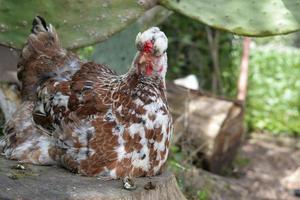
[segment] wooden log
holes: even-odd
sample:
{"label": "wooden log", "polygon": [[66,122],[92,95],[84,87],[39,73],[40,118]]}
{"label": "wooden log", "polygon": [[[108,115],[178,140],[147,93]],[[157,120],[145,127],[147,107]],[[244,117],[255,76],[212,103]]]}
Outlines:
{"label": "wooden log", "polygon": [[25,169],[22,170],[16,161],[7,160],[1,157],[0,158],[0,199],[22,199],[26,200],[57,199],[80,200],[164,200],[185,200],[185,198],[178,187],[175,177],[170,172],[165,172],[161,175],[149,178],[134,178],[137,189],[131,191],[123,189],[123,185],[121,180],[113,180],[107,181],[101,180],[96,177],[86,177],[74,174],[60,167],[50,166],[46,166],[24,165]]}
{"label": "wooden log", "polygon": [[196,163],[197,167],[202,167],[216,173],[220,173],[224,168],[228,167],[234,158],[235,154],[238,149],[241,142],[244,130],[243,125],[243,107],[241,102],[214,96],[210,94],[184,88],[171,83],[167,83],[168,99],[173,117],[174,125],[175,129],[174,133],[173,142],[179,145],[187,156],[193,159],[191,162],[195,163],[201,161],[201,163]]}

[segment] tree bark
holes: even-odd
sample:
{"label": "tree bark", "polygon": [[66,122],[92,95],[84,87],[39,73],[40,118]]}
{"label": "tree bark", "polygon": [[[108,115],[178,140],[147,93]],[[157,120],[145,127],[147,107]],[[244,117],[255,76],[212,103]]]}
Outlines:
{"label": "tree bark", "polygon": [[247,94],[248,77],[249,59],[249,55],[251,39],[249,37],[245,37],[243,41],[243,52],[242,59],[240,67],[240,72],[238,84],[238,92],[237,99],[243,102],[245,102]]}
{"label": "tree bark", "polygon": [[212,61],[213,70],[212,79],[212,90],[214,94],[218,94],[220,92],[222,95],[221,80],[220,70],[219,57],[219,43],[220,33],[219,31],[208,26],[205,26],[209,46],[209,50],[211,55]]}

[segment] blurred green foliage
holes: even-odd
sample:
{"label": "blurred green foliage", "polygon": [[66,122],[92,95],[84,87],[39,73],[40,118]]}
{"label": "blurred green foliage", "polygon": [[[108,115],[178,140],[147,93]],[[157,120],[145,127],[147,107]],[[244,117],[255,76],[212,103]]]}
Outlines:
{"label": "blurred green foliage", "polygon": [[[255,39],[255,43],[260,45],[252,47],[250,52],[249,79],[249,89],[246,108],[246,121],[249,131],[259,130],[263,130],[277,134],[283,133],[288,134],[300,134],[300,51],[295,48],[287,47],[293,45],[299,37],[299,33],[286,36],[281,36]],[[169,38],[169,46],[168,50],[169,66],[167,77],[170,80],[190,74],[194,74],[198,77],[201,89],[211,90],[212,84],[212,60],[208,46],[207,37],[204,25],[180,15],[176,14],[167,19],[162,25],[163,32],[164,30]],[[224,96],[235,98],[237,93],[237,83],[241,58],[242,39],[229,33],[221,33],[219,55],[222,88]]]}
{"label": "blurred green foliage", "polygon": [[237,84],[238,82],[240,65],[242,52],[242,38],[237,36],[234,36],[232,40],[232,47],[230,51],[228,53],[228,59],[231,59],[230,64],[225,68],[226,67],[221,68],[221,77],[223,93],[224,95],[233,99],[236,98],[237,92]]}
{"label": "blurred green foliage", "polygon": [[[198,78],[200,87],[211,91],[212,71],[213,71],[212,64],[212,60],[210,54],[209,46],[207,38],[207,34],[205,30],[205,26],[197,21],[188,18],[178,14],[172,14],[164,23],[160,25],[161,29],[165,32],[169,39],[168,58],[169,66],[168,68],[167,79],[171,80],[191,74],[195,74]],[[232,48],[231,41],[233,36],[229,33],[221,32],[219,44],[220,47],[219,52],[219,58],[220,68],[227,68],[231,63],[230,53]]]}
{"label": "blurred green foliage", "polygon": [[[265,38],[263,39],[255,39],[255,44],[261,44],[259,45],[252,45],[250,52],[249,72],[248,95],[246,105],[246,122],[250,131],[260,130],[270,132],[274,134],[279,134],[300,135],[300,50],[295,48],[277,44],[278,40],[273,41]],[[236,47],[231,53],[233,59],[231,67],[225,69],[222,73],[222,78],[226,84],[224,84],[225,93],[229,96],[234,97],[236,96],[236,85],[238,78],[240,59],[241,61],[241,41],[239,40],[234,41]]]}
{"label": "blurred green foliage", "polygon": [[246,120],[252,129],[257,129],[269,131],[273,133],[279,133],[300,134],[300,55],[300,50],[288,48],[277,49],[273,47],[268,48],[255,48],[251,51],[250,66],[249,93],[248,95]]}
{"label": "blurred green foliage", "polygon": [[201,190],[200,189],[197,193],[198,197],[199,200],[209,200],[210,199],[209,196],[209,191],[205,190],[205,188]]}

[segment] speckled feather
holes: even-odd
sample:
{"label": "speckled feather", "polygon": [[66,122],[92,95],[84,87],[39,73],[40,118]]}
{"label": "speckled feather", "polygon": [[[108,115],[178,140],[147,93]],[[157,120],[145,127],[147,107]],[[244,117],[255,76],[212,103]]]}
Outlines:
{"label": "speckled feather", "polygon": [[[37,57],[28,56],[22,63],[22,80],[28,89],[24,89],[24,95],[36,88],[30,97],[34,103],[33,111],[31,128],[39,131],[34,138],[47,137],[49,142],[45,147],[41,147],[40,151],[47,152],[49,164],[54,161],[75,172],[90,176],[98,175],[107,178],[118,178],[128,176],[153,176],[160,172],[167,158],[170,139],[172,132],[172,122],[165,94],[165,75],[167,67],[167,59],[166,55],[167,39],[163,33],[157,28],[151,28],[137,36],[136,44],[139,50],[136,55],[128,73],[119,76],[106,66],[89,62],[85,63],[79,61],[77,57],[60,48],[59,44],[55,45],[56,51],[43,50],[45,45],[32,48],[40,50]],[[34,83],[30,82],[26,84],[28,74],[27,69],[34,70],[33,76],[37,77]],[[47,30],[40,32],[49,34],[55,30],[52,26],[51,31]],[[31,140],[28,132],[24,140]],[[30,162],[39,164],[38,160],[34,162],[29,160]],[[55,41],[59,42],[55,33]],[[41,43],[46,42],[41,39]]]}

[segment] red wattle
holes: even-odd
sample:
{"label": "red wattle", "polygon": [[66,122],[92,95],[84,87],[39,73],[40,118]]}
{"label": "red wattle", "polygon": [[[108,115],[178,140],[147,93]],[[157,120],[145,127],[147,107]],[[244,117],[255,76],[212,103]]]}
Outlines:
{"label": "red wattle", "polygon": [[146,73],[147,75],[151,75],[153,70],[152,66],[151,65],[147,65],[146,68]]}

